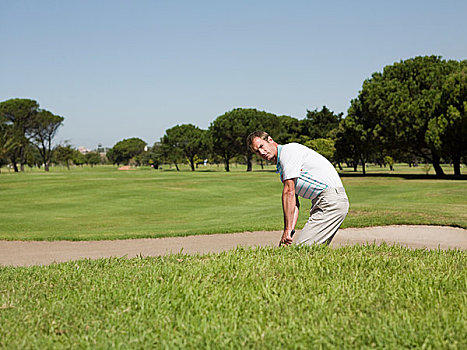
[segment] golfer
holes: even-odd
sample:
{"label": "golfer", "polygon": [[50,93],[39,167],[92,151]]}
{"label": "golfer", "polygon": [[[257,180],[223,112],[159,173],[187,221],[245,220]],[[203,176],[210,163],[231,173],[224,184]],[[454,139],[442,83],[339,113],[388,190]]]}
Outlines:
{"label": "golfer", "polygon": [[288,245],[292,243],[292,234],[298,218],[299,206],[298,196],[312,200],[312,205],[309,219],[303,228],[297,235],[295,244],[329,244],[347,215],[349,207],[349,202],[340,178],[334,167],[327,159],[308,147],[297,143],[291,143],[283,145],[278,145],[269,134],[263,131],[255,131],[248,136],[247,143],[249,148],[264,159],[277,163],[277,170],[283,183],[282,200],[284,219],[284,230],[279,245]]}

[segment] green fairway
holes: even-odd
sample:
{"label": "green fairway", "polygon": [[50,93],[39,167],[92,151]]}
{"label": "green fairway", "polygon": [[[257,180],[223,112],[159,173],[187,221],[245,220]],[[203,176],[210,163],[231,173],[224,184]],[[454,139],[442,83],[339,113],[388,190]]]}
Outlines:
{"label": "green fairway", "polygon": [[69,348],[184,348],[196,349],[219,348],[284,348],[303,349],[326,348],[390,348],[465,349],[467,345],[467,256],[465,251],[412,251],[398,247],[357,246],[335,249],[324,247],[303,247],[244,249],[203,256],[172,255],[158,258],[114,259],[89,260],[29,268],[0,267],[0,348],[22,349]]}
{"label": "green fairway", "polygon": [[[169,171],[156,171],[149,169],[138,169],[130,171],[118,171],[113,166],[70,170],[56,169],[48,173],[35,171],[22,173],[4,173],[0,175],[0,239],[39,240],[75,240],[153,237],[262,230],[278,230],[282,228],[281,192],[282,186],[277,175],[271,170],[246,173],[243,167],[229,173],[221,171]],[[394,176],[349,177],[344,174],[343,180],[351,203],[349,215],[342,226],[349,227],[395,224],[434,224],[467,227],[467,180],[411,179]],[[298,226],[302,227],[307,219],[311,201],[301,199],[302,209]]]}

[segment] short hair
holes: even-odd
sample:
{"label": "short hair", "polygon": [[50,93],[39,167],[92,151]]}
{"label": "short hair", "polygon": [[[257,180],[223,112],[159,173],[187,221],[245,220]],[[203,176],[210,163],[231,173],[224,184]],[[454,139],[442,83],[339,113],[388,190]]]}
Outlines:
{"label": "short hair", "polygon": [[270,136],[267,132],[258,130],[251,133],[247,138],[247,145],[250,150],[252,150],[252,143],[255,138],[258,137],[262,139],[267,141]]}

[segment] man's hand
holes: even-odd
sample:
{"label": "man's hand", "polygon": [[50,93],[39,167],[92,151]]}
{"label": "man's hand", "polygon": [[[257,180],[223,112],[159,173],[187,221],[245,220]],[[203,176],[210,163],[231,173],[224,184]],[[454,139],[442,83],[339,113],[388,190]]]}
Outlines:
{"label": "man's hand", "polygon": [[292,234],[294,234],[290,231],[286,230],[283,234],[280,241],[279,246],[286,245],[290,245],[292,242]]}

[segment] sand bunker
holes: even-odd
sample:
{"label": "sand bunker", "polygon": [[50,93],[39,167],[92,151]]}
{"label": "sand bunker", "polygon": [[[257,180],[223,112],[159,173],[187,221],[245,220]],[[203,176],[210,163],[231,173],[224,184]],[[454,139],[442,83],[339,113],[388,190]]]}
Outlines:
{"label": "sand bunker", "polygon": [[[236,248],[238,246],[277,246],[281,235],[281,231],[260,231],[228,234],[201,235],[197,236],[150,239],[138,239],[103,241],[0,241],[0,265],[19,266],[46,265],[51,263],[88,258],[94,259],[106,257],[118,257],[155,256],[181,252],[186,254],[207,253],[214,253]],[[346,245],[373,243],[380,244],[385,242],[391,245],[395,244],[413,248],[442,249],[467,249],[467,230],[459,228],[435,226],[413,226],[402,225],[398,226],[392,226],[340,229],[330,247],[338,247]]]}

